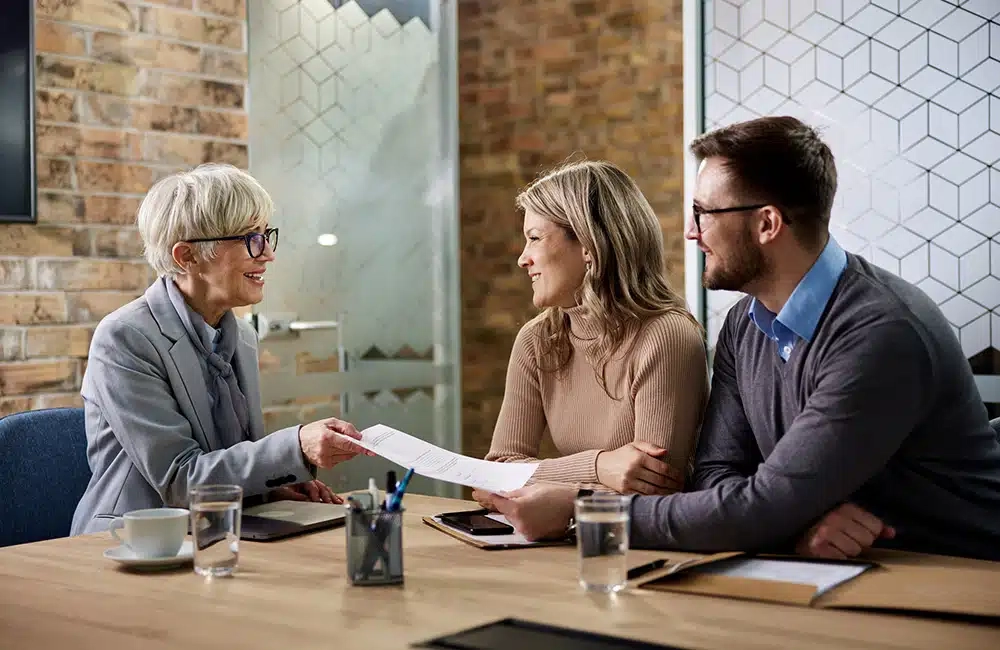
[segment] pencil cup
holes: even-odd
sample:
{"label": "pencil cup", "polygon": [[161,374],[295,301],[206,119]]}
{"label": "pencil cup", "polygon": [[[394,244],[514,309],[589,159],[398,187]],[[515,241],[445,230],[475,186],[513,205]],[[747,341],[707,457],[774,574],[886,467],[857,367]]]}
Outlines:
{"label": "pencil cup", "polygon": [[402,544],[402,510],[391,512],[378,510],[372,511],[348,506],[346,522],[347,566],[348,578],[353,586],[402,584],[404,580]]}

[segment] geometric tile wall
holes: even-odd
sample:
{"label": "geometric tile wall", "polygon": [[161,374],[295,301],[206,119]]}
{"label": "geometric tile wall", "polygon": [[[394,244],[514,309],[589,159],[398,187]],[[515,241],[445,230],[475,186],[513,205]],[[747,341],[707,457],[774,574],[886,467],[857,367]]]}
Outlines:
{"label": "geometric tile wall", "polygon": [[[1000,0],[706,0],[704,4],[705,130],[762,115],[789,114],[820,128],[838,161],[839,189],[831,223],[831,232],[842,246],[918,285],[937,302],[959,336],[967,357],[1000,356],[1000,173]],[[713,345],[726,313],[740,295],[713,291],[707,293],[709,341]],[[995,362],[989,372],[1000,374]]]}

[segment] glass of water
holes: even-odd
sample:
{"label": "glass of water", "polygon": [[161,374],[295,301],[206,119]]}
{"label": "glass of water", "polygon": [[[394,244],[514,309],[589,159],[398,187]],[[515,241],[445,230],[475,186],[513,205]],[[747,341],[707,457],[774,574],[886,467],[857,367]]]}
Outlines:
{"label": "glass of water", "polygon": [[197,574],[209,577],[231,576],[238,564],[243,491],[241,487],[234,485],[206,485],[192,488],[190,492],[190,503],[191,531],[194,548],[194,569]]}
{"label": "glass of water", "polygon": [[580,497],[575,502],[576,531],[579,556],[579,578],[581,586],[586,590],[607,593],[617,592],[625,588],[627,580],[627,550],[629,545],[630,497],[606,493]]}

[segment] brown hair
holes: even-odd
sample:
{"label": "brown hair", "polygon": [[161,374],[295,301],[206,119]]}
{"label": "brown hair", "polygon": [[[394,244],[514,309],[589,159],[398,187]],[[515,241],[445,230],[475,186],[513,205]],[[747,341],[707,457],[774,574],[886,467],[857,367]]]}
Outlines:
{"label": "brown hair", "polygon": [[699,161],[712,157],[722,158],[726,169],[737,183],[743,199],[749,202],[770,203],[779,209],[800,241],[807,244],[819,243],[828,226],[837,186],[837,173],[833,154],[813,128],[790,115],[760,118],[727,126],[699,136],[690,144],[690,149]]}
{"label": "brown hair", "polygon": [[[594,320],[600,332],[595,344],[587,351],[602,386],[609,397],[605,372],[608,361],[622,345],[628,335],[651,317],[671,312],[681,314],[701,328],[687,310],[682,297],[671,288],[665,275],[662,231],[654,211],[634,181],[622,170],[611,163],[600,161],[572,162],[552,170],[534,181],[517,196],[516,205],[521,211],[530,210],[564,229],[570,237],[580,242],[592,259],[577,295],[578,303],[586,307],[588,317]],[[540,367],[546,371],[558,371],[568,364],[572,355],[569,318],[560,307],[549,307],[540,316]]]}

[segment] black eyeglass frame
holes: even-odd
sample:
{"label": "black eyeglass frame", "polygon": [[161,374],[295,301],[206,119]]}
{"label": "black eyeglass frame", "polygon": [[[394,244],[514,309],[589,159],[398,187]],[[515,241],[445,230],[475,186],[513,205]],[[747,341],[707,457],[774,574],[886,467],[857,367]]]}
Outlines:
{"label": "black eyeglass frame", "polygon": [[[276,249],[279,237],[278,232],[279,228],[266,228],[263,233],[259,232],[253,232],[241,235],[212,238],[204,238],[185,240],[185,243],[202,243],[218,241],[243,240],[246,246],[248,254],[254,260],[262,255],[269,244],[273,253]],[[257,255],[253,255],[252,240],[257,237],[262,238],[264,242],[261,246],[260,251]],[[273,241],[270,239],[273,233]]]}
{"label": "black eyeglass frame", "polygon": [[[700,223],[702,215],[709,214],[718,214],[749,211],[756,210],[766,207],[772,204],[767,203],[763,204],[757,204],[731,207],[727,208],[707,209],[703,209],[696,205],[692,205],[692,214],[698,232],[701,233],[701,227]],[[789,220],[783,214],[784,221],[789,224]]]}

